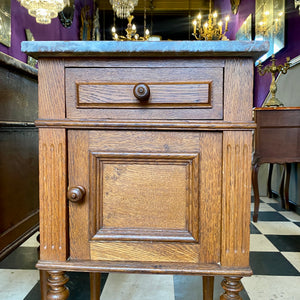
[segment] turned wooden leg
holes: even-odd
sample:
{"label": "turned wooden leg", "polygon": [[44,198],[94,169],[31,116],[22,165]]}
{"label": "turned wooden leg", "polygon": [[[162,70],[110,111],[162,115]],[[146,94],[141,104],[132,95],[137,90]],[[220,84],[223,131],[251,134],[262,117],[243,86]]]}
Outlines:
{"label": "turned wooden leg", "polygon": [[48,279],[48,287],[49,287],[47,295],[47,300],[64,300],[68,298],[69,294],[69,289],[64,285],[67,283],[69,279],[67,275],[65,275],[63,271],[48,271],[49,276]]}
{"label": "turned wooden leg", "polygon": [[203,285],[203,300],[213,300],[214,282],[214,276],[204,276],[202,277]]}
{"label": "turned wooden leg", "polygon": [[93,300],[98,300],[100,299],[101,283],[101,273],[92,273],[91,271],[90,276],[90,299]]}
{"label": "turned wooden leg", "polygon": [[252,166],[252,183],[254,195],[254,206],[253,221],[257,223],[258,215],[260,201],[259,194],[258,181],[258,177],[259,165],[256,164]]}
{"label": "turned wooden leg", "polygon": [[282,173],[281,180],[279,190],[280,199],[281,201],[281,207],[284,208],[285,208],[284,193],[285,179],[286,173],[285,175],[286,171],[286,169],[285,166]]}
{"label": "turned wooden leg", "polygon": [[291,169],[291,165],[290,163],[286,163],[284,166],[285,170],[284,183],[284,199],[285,209],[288,210],[289,210],[289,187],[290,179]]}
{"label": "turned wooden leg", "polygon": [[40,270],[39,272],[40,276],[40,282],[41,296],[41,300],[46,300],[47,298],[47,294],[48,286],[47,282],[48,278],[48,272],[44,270]]}
{"label": "turned wooden leg", "polygon": [[268,179],[267,184],[267,196],[270,198],[272,198],[273,195],[271,186],[272,178],[273,168],[273,164],[271,163],[270,162],[269,167]]}
{"label": "turned wooden leg", "polygon": [[240,281],[242,277],[238,277],[232,276],[230,277],[224,277],[225,279],[223,280],[221,284],[223,289],[225,290],[224,294],[221,295],[220,300],[242,300],[241,295],[240,297],[239,293],[243,288],[241,281]]}

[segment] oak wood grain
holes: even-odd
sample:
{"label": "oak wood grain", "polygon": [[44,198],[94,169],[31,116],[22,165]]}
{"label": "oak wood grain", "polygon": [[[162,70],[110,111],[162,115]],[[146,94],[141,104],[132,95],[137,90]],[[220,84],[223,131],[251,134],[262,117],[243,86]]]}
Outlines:
{"label": "oak wood grain", "polygon": [[[69,239],[63,245],[61,254],[45,249],[37,268],[56,271],[62,270],[93,272],[123,272],[213,275],[225,275],[229,278],[252,275],[249,265],[250,179],[252,131],[256,126],[252,120],[253,64],[252,58],[265,49],[265,43],[192,43],[188,42],[152,43],[72,43],[67,48],[65,43],[36,43],[36,47],[45,46],[41,54],[42,68],[42,79],[40,87],[40,118],[36,123],[42,132],[41,146],[42,178],[49,180],[42,184],[41,202],[43,213],[41,219],[44,243],[59,245],[57,238]],[[130,91],[134,85],[141,82],[149,85],[153,92],[147,103],[137,105]],[[66,184],[70,186],[83,186],[86,191],[85,198],[79,202],[66,204]],[[46,196],[48,191],[60,201],[52,202]],[[53,145],[56,150],[62,145],[62,151],[47,152]],[[62,81],[55,83],[54,74]],[[57,174],[53,172],[53,165],[58,168]],[[66,149],[68,154],[68,164],[66,160]],[[239,297],[237,288],[235,294]]]}
{"label": "oak wood grain", "polygon": [[[181,67],[158,67],[154,58],[153,60],[154,67],[151,62],[147,68],[136,67],[134,70],[127,67],[109,68],[105,64],[100,68],[89,68],[85,67],[77,68],[66,68],[66,83],[69,88],[66,91],[67,118],[110,119],[186,119],[190,120],[195,119],[223,119],[223,68],[216,68],[200,67],[196,68],[191,64],[183,68]],[[150,88],[150,97],[148,101],[142,103],[135,98],[133,92],[134,85],[141,82],[147,84]]]}
{"label": "oak wood grain", "polygon": [[222,249],[221,264],[225,266],[242,266],[247,267],[249,263],[250,225],[250,210],[251,188],[251,161],[252,149],[251,144],[252,136],[252,132],[236,132],[232,131],[223,133],[223,168],[224,172],[222,194]]}
{"label": "oak wood grain", "polygon": [[65,102],[64,69],[64,64],[62,59],[44,59],[39,62],[39,77],[38,75],[39,84],[38,94],[39,100],[39,118],[57,119],[65,117]]}
{"label": "oak wood grain", "polygon": [[234,122],[245,121],[251,122],[252,118],[253,92],[253,61],[250,59],[240,59],[228,59],[225,64],[224,79],[224,121]]}
{"label": "oak wood grain", "polygon": [[66,137],[66,133],[64,129],[39,129],[39,182],[40,204],[40,232],[40,258],[66,261],[68,253],[67,242],[68,233],[66,196],[67,178]]}

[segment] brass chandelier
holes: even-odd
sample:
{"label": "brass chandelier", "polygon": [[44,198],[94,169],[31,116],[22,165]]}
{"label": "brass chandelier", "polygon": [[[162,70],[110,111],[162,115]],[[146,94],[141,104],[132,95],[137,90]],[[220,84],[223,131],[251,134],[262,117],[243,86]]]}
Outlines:
{"label": "brass chandelier", "polygon": [[211,11],[211,0],[209,3],[209,12],[208,19],[207,21],[203,23],[201,13],[199,13],[197,17],[193,20],[193,33],[192,35],[198,40],[228,40],[226,36],[225,35],[228,30],[228,26],[229,16],[226,16],[224,30],[223,29],[223,21],[221,20],[218,21],[218,15],[216,11],[213,14]]}
{"label": "brass chandelier", "polygon": [[142,37],[137,34],[136,29],[136,25],[131,23],[134,17],[132,15],[128,17],[128,22],[126,30],[125,28],[126,34],[126,36],[121,36],[116,33],[116,29],[114,25],[112,28],[112,34],[113,40],[118,41],[139,41],[137,40],[143,41],[148,40],[149,36],[150,38],[150,34],[149,30],[144,28],[144,36]]}
{"label": "brass chandelier", "polygon": [[52,18],[56,18],[58,16],[58,12],[62,11],[67,4],[69,5],[69,0],[18,0],[22,6],[28,9],[28,14],[36,18],[36,22],[42,24],[50,24]]}

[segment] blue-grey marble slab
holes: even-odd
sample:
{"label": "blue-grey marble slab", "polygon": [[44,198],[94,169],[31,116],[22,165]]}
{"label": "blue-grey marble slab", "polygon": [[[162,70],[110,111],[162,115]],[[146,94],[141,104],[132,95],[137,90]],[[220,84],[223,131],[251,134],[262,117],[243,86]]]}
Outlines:
{"label": "blue-grey marble slab", "polygon": [[270,49],[268,42],[256,41],[30,41],[26,41],[22,43],[21,50],[33,57],[38,58],[43,57],[88,56],[100,57],[107,56],[157,56],[164,55],[176,57],[176,56],[213,57],[250,57],[257,59]]}

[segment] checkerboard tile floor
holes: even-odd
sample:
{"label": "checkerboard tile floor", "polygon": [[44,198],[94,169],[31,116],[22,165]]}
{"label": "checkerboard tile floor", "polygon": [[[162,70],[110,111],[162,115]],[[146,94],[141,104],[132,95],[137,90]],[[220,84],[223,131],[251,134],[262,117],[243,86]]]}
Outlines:
{"label": "checkerboard tile floor", "polygon": [[[257,223],[251,223],[250,262],[254,276],[247,278],[243,278],[242,282],[245,289],[241,293],[243,300],[300,300],[300,216],[293,212],[282,210],[277,200],[261,197],[259,217]],[[195,300],[202,299],[202,280],[200,276],[120,274],[114,273],[102,275],[102,289],[101,300]],[[0,299],[19,300],[23,299],[30,300],[40,300],[39,274],[35,267],[37,259],[37,250],[38,244],[34,235],[0,263]],[[89,275],[85,273],[68,273],[70,279],[68,283],[71,293],[70,300],[89,299]],[[214,299],[218,299],[222,291],[220,283],[223,278],[216,276]]]}

